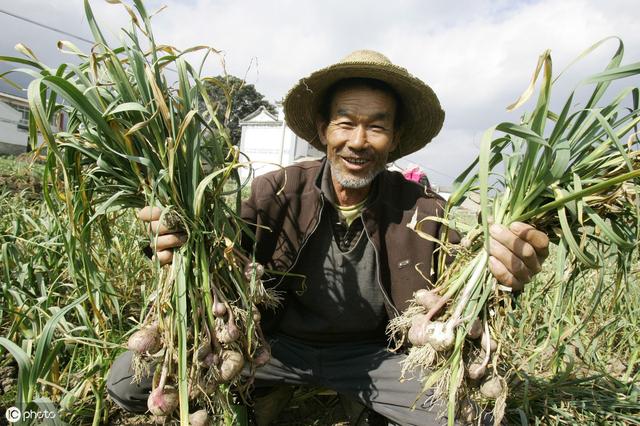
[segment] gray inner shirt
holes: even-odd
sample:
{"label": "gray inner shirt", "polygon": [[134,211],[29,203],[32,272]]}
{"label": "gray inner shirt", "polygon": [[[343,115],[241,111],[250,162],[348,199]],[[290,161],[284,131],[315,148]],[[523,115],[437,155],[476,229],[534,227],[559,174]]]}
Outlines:
{"label": "gray inner shirt", "polygon": [[[341,251],[336,239],[332,220],[340,219],[330,200],[335,199],[327,165],[323,174],[322,183],[323,197],[330,199],[325,204],[320,223],[304,247],[296,266],[292,272],[306,276],[306,280],[303,287],[300,278],[291,277],[289,282],[298,284],[289,287],[291,292],[278,330],[285,334],[312,344],[322,345],[346,342],[383,342],[387,339],[384,332],[387,321],[387,316],[384,304],[384,297],[376,280],[376,262],[374,248],[368,239],[365,231],[360,232],[356,243],[347,251]],[[355,223],[362,218],[357,218],[350,227],[361,225]]]}

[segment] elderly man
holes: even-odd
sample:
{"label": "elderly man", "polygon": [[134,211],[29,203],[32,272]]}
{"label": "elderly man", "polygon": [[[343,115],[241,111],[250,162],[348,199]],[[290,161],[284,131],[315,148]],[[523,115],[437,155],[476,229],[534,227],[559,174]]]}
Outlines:
{"label": "elderly man", "polygon": [[[356,400],[395,423],[418,425],[439,424],[438,410],[425,403],[411,407],[422,386],[415,380],[399,383],[400,363],[405,355],[388,351],[385,328],[389,320],[405,309],[415,290],[431,286],[437,277],[428,275],[438,256],[435,242],[421,238],[407,226],[417,210],[418,218],[443,215],[443,198],[385,168],[387,163],[424,147],[440,130],[445,116],[431,88],[375,51],[356,51],[336,64],[320,70],[303,79],[288,93],[284,103],[286,119],[292,131],[326,153],[326,159],[296,164],[254,179],[250,198],[243,204],[242,217],[255,228],[255,242],[251,242],[257,260],[270,268],[291,274],[271,281],[284,294],[283,307],[273,314],[265,313],[263,323],[272,347],[272,360],[256,372],[256,386],[312,384],[327,387]],[[518,291],[536,273],[547,254],[548,238],[529,226],[517,222],[508,228],[493,225],[489,269],[500,282]],[[117,402],[129,409],[144,408],[148,388],[129,385],[128,364],[130,360],[126,353],[115,362],[107,389]],[[156,255],[163,264],[172,261],[172,248],[182,245],[182,237],[158,226],[159,210],[146,208],[139,215],[159,231]],[[440,224],[431,220],[422,230],[436,237],[441,234]],[[258,414],[259,425],[271,420]]]}

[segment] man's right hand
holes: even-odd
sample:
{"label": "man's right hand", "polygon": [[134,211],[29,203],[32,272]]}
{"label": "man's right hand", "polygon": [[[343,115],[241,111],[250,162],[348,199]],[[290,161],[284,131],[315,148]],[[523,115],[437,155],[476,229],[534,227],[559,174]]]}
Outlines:
{"label": "man's right hand", "polygon": [[173,248],[177,248],[183,245],[187,239],[187,234],[175,229],[168,229],[164,224],[160,223],[162,208],[147,206],[138,211],[138,218],[147,223],[147,227],[154,238],[151,244],[151,249],[155,252],[154,258],[158,259],[162,266],[171,262],[173,258]]}

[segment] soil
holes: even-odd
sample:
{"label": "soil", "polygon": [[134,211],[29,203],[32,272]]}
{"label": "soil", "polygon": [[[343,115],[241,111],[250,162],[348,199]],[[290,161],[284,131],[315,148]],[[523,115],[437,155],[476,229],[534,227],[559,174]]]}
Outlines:
{"label": "soil", "polygon": [[14,389],[13,388],[16,384],[17,368],[14,364],[0,367],[0,395],[4,396],[5,395],[13,393]]}
{"label": "soil", "polygon": [[42,186],[40,181],[32,176],[17,176],[0,173],[0,192],[8,191],[15,194],[24,191],[28,194],[25,195],[32,195],[39,198],[42,191]]}
{"label": "soil", "polygon": [[[288,407],[284,409],[277,421],[273,423],[273,426],[349,426],[350,424],[336,395],[323,394],[321,393],[302,399],[293,399]],[[129,413],[114,405],[109,417],[109,424],[115,426],[154,426],[159,423],[155,423],[153,417],[149,415],[138,415]],[[166,425],[177,425],[179,422],[167,422]],[[256,425],[251,420],[249,426]]]}

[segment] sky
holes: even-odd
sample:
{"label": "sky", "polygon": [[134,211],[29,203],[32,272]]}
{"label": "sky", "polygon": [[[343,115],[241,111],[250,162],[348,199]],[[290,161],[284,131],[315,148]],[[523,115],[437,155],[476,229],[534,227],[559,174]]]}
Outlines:
{"label": "sky", "polygon": [[[586,49],[604,37],[619,36],[625,43],[625,63],[640,62],[639,0],[541,0],[537,1],[475,0],[444,1],[428,0],[325,0],[321,1],[301,0],[244,1],[238,0],[150,0],[145,2],[148,11],[155,11],[165,4],[165,9],[152,19],[157,42],[183,49],[196,45],[209,45],[220,50],[227,72],[245,78],[272,102],[281,100],[295,83],[315,70],[336,62],[356,49],[376,49],[431,86],[438,96],[446,115],[443,131],[422,150],[397,162],[401,168],[413,163],[425,168],[433,184],[448,185],[477,156],[480,138],[487,128],[502,121],[518,121],[521,114],[532,107],[534,100],[512,113],[505,110],[528,86],[539,55],[547,49],[551,50],[555,72],[562,70]],[[92,39],[81,0],[23,0],[0,3],[0,55],[14,55],[13,46],[20,41],[30,47],[44,63],[53,65],[71,58],[56,51],[57,40],[69,40],[87,52],[91,46],[87,43],[6,15],[6,11],[84,38]],[[591,55],[570,68],[554,87],[554,105],[560,106],[580,79],[604,68],[618,46],[618,40],[613,39],[604,43]],[[91,5],[101,27],[115,42],[120,27],[127,25],[128,17],[124,8],[101,0],[92,0]],[[223,71],[220,60],[214,59],[205,69],[205,74],[218,75]],[[624,85],[638,85],[638,81],[630,81]]]}

